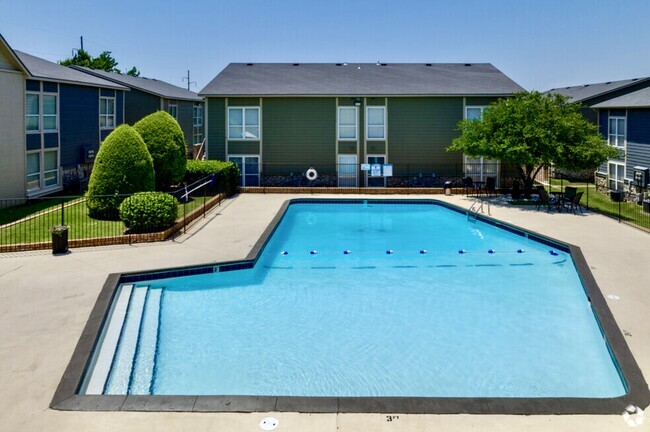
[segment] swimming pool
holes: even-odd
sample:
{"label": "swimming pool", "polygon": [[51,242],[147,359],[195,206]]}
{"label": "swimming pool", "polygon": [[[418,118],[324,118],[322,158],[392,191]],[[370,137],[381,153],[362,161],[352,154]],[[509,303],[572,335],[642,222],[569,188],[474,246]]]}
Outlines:
{"label": "swimming pool", "polygon": [[127,395],[200,395],[329,398],[547,398],[616,399],[630,391],[577,270],[569,247],[486,218],[468,219],[467,214],[434,201],[349,200],[345,201],[299,200],[289,205],[273,227],[256,261],[121,277],[79,391],[83,394]]}

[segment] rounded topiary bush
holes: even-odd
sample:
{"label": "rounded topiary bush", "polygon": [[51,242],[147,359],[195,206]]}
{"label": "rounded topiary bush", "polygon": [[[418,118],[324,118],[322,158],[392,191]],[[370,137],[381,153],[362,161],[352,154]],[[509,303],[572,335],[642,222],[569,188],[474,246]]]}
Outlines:
{"label": "rounded topiary bush", "polygon": [[137,192],[154,190],[155,184],[155,176],[152,159],[141,137],[135,129],[127,125],[120,125],[103,142],[96,157],[93,169],[89,180],[87,205],[91,216],[97,218],[117,219],[119,206],[124,198],[117,195],[130,194]]}
{"label": "rounded topiary bush", "polygon": [[178,202],[174,196],[161,192],[143,192],[137,193],[125,199],[120,206],[119,211],[120,218],[126,227],[133,232],[151,232],[160,231],[172,225],[176,220],[178,213]]}
{"label": "rounded topiary bush", "polygon": [[183,179],[187,157],[187,152],[184,134],[177,121],[169,113],[162,111],[158,111],[143,118],[133,126],[142,137],[153,159],[154,168],[156,175],[156,190],[163,190],[172,185],[177,184]]}

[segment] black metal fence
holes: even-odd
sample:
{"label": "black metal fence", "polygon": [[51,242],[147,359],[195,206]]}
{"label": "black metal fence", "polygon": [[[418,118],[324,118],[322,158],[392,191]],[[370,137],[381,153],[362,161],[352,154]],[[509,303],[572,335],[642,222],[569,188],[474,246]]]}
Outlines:
{"label": "black metal fence", "polygon": [[610,178],[604,174],[597,174],[590,178],[584,179],[577,179],[564,174],[551,172],[543,183],[551,194],[563,193],[569,188],[575,188],[577,193],[583,192],[579,204],[587,210],[597,212],[621,222],[646,231],[650,231],[650,188],[646,185],[628,181],[618,181]]}
{"label": "black metal fence", "polygon": [[[216,205],[220,205],[223,196],[221,185],[214,181],[211,175],[194,183],[177,189],[168,193],[176,197],[179,203],[177,222],[168,228],[146,227],[135,232],[128,230],[114,211],[89,211],[86,196],[52,196],[32,198],[0,199],[0,251],[12,251],[46,249],[52,246],[52,228],[56,226],[67,226],[67,238],[71,246],[87,246],[132,243],[162,240],[186,231],[188,226],[197,219],[204,216],[209,209]],[[93,196],[93,199],[104,199],[120,202],[132,195]]]}

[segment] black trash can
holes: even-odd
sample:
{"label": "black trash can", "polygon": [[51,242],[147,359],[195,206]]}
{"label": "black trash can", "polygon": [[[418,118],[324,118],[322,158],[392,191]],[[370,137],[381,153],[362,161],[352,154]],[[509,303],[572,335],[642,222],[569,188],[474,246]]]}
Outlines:
{"label": "black trash can", "polygon": [[622,202],[623,200],[623,191],[617,190],[614,190],[610,191],[610,197],[612,202]]}
{"label": "black trash can", "polygon": [[60,226],[55,226],[50,229],[51,236],[52,242],[52,254],[62,254],[68,252],[68,236],[69,226],[58,225]]}
{"label": "black trash can", "polygon": [[650,200],[646,200],[642,202],[643,207],[643,211],[647,213],[650,213]]}

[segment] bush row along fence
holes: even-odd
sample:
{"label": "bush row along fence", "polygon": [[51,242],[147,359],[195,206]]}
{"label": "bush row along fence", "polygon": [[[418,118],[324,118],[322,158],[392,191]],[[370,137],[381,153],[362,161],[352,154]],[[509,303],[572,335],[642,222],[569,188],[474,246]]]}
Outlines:
{"label": "bush row along fence", "polygon": [[[228,194],[223,185],[210,175],[186,186],[170,192],[179,202],[178,218],[174,224],[162,231],[152,232],[146,229],[131,233],[120,220],[116,220],[109,215],[101,215],[90,216],[86,202],[87,196],[64,196],[21,199],[0,199],[0,252],[8,252],[47,249],[52,248],[51,227],[61,225],[68,226],[68,243],[70,247],[93,246],[161,241],[184,233],[191,224],[198,219],[204,217],[208,210],[219,205]],[[126,198],[131,195],[117,195],[121,198]]]}

